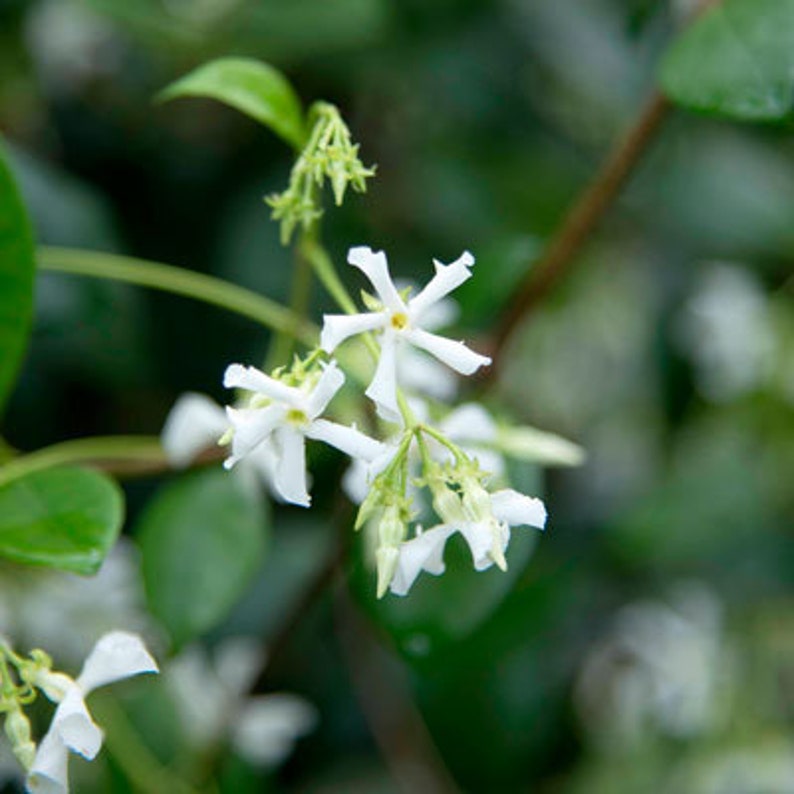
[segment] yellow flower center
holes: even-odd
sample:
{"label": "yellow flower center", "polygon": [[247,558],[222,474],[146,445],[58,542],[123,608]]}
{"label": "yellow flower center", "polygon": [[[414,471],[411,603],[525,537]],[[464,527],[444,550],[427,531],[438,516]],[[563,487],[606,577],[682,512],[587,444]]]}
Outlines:
{"label": "yellow flower center", "polygon": [[301,410],[296,408],[292,408],[287,411],[286,420],[290,423],[297,425],[301,425],[307,423],[307,415]]}
{"label": "yellow flower center", "polygon": [[402,312],[392,313],[390,320],[391,326],[396,330],[402,330],[406,328],[408,324],[408,318],[406,314]]}

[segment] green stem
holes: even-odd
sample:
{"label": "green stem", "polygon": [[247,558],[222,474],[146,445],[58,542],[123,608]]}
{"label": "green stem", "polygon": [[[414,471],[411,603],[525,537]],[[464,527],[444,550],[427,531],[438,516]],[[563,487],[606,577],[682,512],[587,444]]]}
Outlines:
{"label": "green stem", "polygon": [[107,729],[105,740],[106,747],[136,789],[147,794],[161,794],[166,791],[175,794],[196,794],[196,790],[178,777],[156,757],[145,743],[123,709],[110,697],[106,696],[101,699],[97,698],[92,708]]}
{"label": "green stem", "polygon": [[437,430],[431,426],[423,424],[417,429],[422,433],[425,433],[447,448],[453,455],[457,462],[467,462],[468,458],[464,452],[456,445]]}
{"label": "green stem", "polygon": [[299,340],[311,348],[316,345],[318,331],[315,326],[281,305],[263,296],[215,277],[160,263],[110,253],[51,247],[38,248],[38,263],[41,270],[115,280],[165,291],[202,301],[228,310],[253,320],[271,329]]}
{"label": "green stem", "polygon": [[18,457],[0,468],[0,486],[25,475],[56,466],[74,464],[117,461],[126,464],[154,464],[161,469],[165,463],[165,457],[158,437],[144,436],[109,436],[83,438],[58,443]]}
{"label": "green stem", "polygon": [[[311,297],[312,279],[312,271],[311,264],[299,246],[296,250],[289,306],[295,316],[303,318],[308,316]],[[270,371],[277,366],[288,363],[293,350],[293,335],[278,331],[271,344],[266,363],[265,371]]]}
{"label": "green stem", "polygon": [[307,236],[299,242],[299,248],[303,256],[308,260],[321,283],[333,299],[346,314],[357,314],[358,310],[353,300],[338,275],[332,261],[323,247],[316,239]]}

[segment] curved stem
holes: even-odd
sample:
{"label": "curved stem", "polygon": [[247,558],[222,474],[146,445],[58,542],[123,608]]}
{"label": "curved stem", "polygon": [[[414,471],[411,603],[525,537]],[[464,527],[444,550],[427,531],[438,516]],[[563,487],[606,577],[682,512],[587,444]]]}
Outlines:
{"label": "curved stem", "polygon": [[299,244],[299,248],[302,254],[309,262],[318,278],[330,295],[344,312],[348,314],[356,314],[358,310],[353,300],[338,275],[332,261],[322,245],[308,235]]}
{"label": "curved stem", "polygon": [[155,756],[143,740],[125,712],[118,703],[108,695],[97,699],[91,707],[106,727],[105,744],[110,754],[117,762],[137,790],[146,794],[160,794],[167,791],[176,794],[197,794],[197,790],[177,776]]}
{"label": "curved stem", "polygon": [[[290,310],[298,317],[304,318],[308,316],[311,297],[312,279],[312,265],[299,247],[295,250],[295,260],[293,272],[289,305]],[[273,339],[268,354],[265,371],[270,371],[275,367],[289,362],[293,349],[293,335],[279,331]]]}
{"label": "curved stem", "polygon": [[668,114],[671,104],[657,91],[644,106],[636,121],[623,138],[619,140],[597,174],[580,195],[549,242],[542,256],[527,272],[497,326],[491,351],[492,365],[483,377],[494,380],[502,360],[507,341],[525,316],[540,302],[572,267],[581,249],[602,217],[611,205]]}
{"label": "curved stem", "polygon": [[0,486],[34,472],[61,465],[90,464],[110,473],[142,473],[151,469],[157,471],[169,468],[158,437],[152,436],[108,436],[104,437],[90,437],[61,442],[18,457],[0,468]]}
{"label": "curved stem", "polygon": [[316,344],[318,332],[315,326],[281,305],[254,292],[214,277],[181,268],[132,257],[93,251],[52,247],[38,248],[38,262],[40,270],[115,280],[169,292],[202,301],[228,310],[255,321],[270,329],[290,336],[312,347]]}

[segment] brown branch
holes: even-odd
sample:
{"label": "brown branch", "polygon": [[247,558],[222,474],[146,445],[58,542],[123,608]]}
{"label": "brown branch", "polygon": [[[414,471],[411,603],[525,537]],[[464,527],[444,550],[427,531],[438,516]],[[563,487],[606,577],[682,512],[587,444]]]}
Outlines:
{"label": "brown branch", "polygon": [[595,177],[580,195],[547,246],[543,255],[527,273],[511,302],[501,317],[494,334],[491,351],[493,363],[485,377],[493,381],[499,369],[508,340],[526,315],[537,306],[574,265],[578,254],[592,232],[616,197],[668,114],[671,104],[657,91],[645,104],[635,122],[614,147]]}
{"label": "brown branch", "polygon": [[[484,384],[493,382],[498,374],[509,338],[527,314],[539,304],[575,264],[577,255],[607,210],[614,201],[671,110],[672,104],[656,90],[645,103],[633,124],[608,154],[597,174],[578,197],[547,246],[542,256],[526,274],[514,297],[500,318],[491,341],[490,351],[493,363],[480,380]],[[685,21],[684,28],[722,0],[700,0]]]}
{"label": "brown branch", "polygon": [[454,794],[460,790],[444,764],[421,714],[414,703],[404,669],[397,659],[376,641],[372,629],[353,602],[345,586],[339,586],[336,600],[337,630],[358,702],[376,743],[399,789],[407,794]]}

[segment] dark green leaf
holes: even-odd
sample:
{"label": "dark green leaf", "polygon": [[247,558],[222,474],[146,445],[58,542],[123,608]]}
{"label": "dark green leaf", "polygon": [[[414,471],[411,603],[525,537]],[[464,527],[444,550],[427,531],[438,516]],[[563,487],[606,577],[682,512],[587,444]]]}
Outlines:
{"label": "dark green leaf", "polygon": [[0,487],[0,556],[19,562],[50,567],[87,575],[95,573],[118,536],[124,513],[123,497],[115,482],[98,472],[76,468],[52,468],[23,476]]}
{"label": "dark green leaf", "polygon": [[244,113],[266,126],[295,148],[300,149],[305,144],[306,132],[300,101],[287,79],[276,69],[262,62],[246,58],[222,58],[203,65],[165,88],[157,97],[160,102],[182,97],[202,97],[216,99]]}
{"label": "dark green leaf", "polygon": [[661,70],[661,81],[664,91],[676,102],[696,110],[728,116],[741,120],[778,120],[790,114],[794,97],[794,0],[726,0],[706,13],[677,39],[665,57]]}
{"label": "dark green leaf", "polygon": [[223,620],[241,595],[261,563],[268,522],[264,501],[238,477],[223,471],[211,470],[195,474],[169,485],[151,502],[136,528],[143,555],[143,574],[151,610],[165,625],[176,644],[180,645],[210,629]]}
{"label": "dark green leaf", "polygon": [[35,263],[31,229],[25,209],[7,163],[4,152],[0,147],[0,410],[4,404],[13,385],[24,353],[30,329],[32,315]]}

